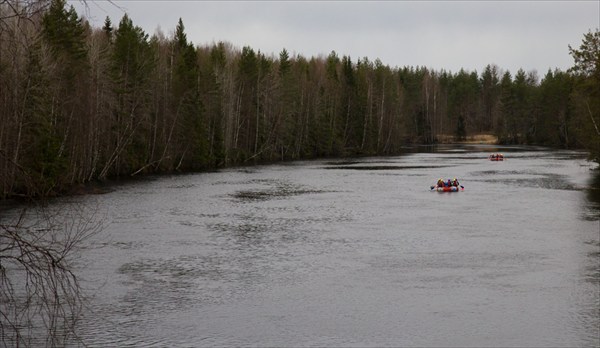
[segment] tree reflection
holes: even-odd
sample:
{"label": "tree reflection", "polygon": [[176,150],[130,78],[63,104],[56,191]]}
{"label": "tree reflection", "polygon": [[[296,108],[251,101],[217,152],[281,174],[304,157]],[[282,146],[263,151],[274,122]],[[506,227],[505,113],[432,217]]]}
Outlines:
{"label": "tree reflection", "polygon": [[586,196],[588,203],[588,208],[591,214],[590,214],[594,220],[600,220],[600,169],[595,169],[597,170],[593,170],[588,187],[586,190]]}

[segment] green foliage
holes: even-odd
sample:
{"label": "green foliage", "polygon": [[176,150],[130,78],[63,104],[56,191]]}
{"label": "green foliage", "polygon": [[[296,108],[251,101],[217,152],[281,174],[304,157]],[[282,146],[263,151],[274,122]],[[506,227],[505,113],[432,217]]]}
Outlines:
{"label": "green foliage", "polygon": [[213,47],[210,54],[210,58],[211,62],[215,68],[216,69],[224,69],[226,65],[226,60],[224,43],[223,42],[219,42],[218,44]]}
{"label": "green foliage", "polygon": [[113,30],[112,23],[109,17],[107,16],[104,23],[102,30],[109,39],[109,40],[112,39]]}
{"label": "green foliage", "polygon": [[450,80],[449,93],[449,116],[453,127],[456,131],[455,135],[460,139],[464,139],[467,132],[469,121],[475,121],[476,116],[479,111],[477,102],[480,94],[480,83],[477,74],[474,72],[470,73],[462,69]]}
{"label": "green foliage", "polygon": [[574,49],[569,45],[569,50],[574,59],[575,64],[570,71],[575,72],[575,90],[573,94],[573,99],[575,111],[575,130],[578,140],[590,153],[590,158],[600,163],[600,30],[596,29],[594,32],[590,31],[585,34],[579,49]]}
{"label": "green foliage", "polygon": [[134,25],[130,18],[124,14],[115,33],[113,55],[113,76],[117,83],[121,84],[122,88],[133,89],[146,83],[149,79],[151,71],[153,67],[152,60],[152,54],[148,39],[148,35],[139,27]]}
{"label": "green foliage", "polygon": [[149,132],[149,117],[150,84],[153,69],[155,67],[152,48],[148,40],[148,35],[139,27],[135,26],[128,16],[124,14],[117,29],[114,33],[110,70],[114,99],[111,112],[112,117],[111,124],[112,133],[109,138],[112,143],[108,159],[114,163],[114,167],[111,173],[118,174],[124,171],[132,171],[141,166],[147,161],[148,155],[145,146]]}
{"label": "green foliage", "polygon": [[338,76],[338,72],[337,70],[340,63],[340,60],[335,51],[332,51],[327,58],[326,65],[327,77],[333,81],[337,81],[339,80]]}
{"label": "green foliage", "polygon": [[208,159],[207,138],[201,98],[199,92],[199,69],[196,49],[192,44],[188,43],[183,22],[179,19],[174,38],[174,54],[173,95],[173,112],[177,115],[177,119],[181,120],[178,129],[178,140],[176,150],[176,156],[181,158],[182,169],[189,169],[196,170],[206,167]]}
{"label": "green foliage", "polygon": [[[580,49],[568,48],[576,64],[569,72],[549,71],[539,82],[535,73],[518,70],[515,75],[491,65],[486,66],[481,75],[474,71],[435,71],[422,67],[390,67],[378,59],[360,58],[354,64],[349,56],[340,56],[334,51],[325,57],[291,57],[285,48],[276,56],[268,56],[247,46],[239,50],[224,42],[199,47],[191,43],[180,18],[171,38],[159,33],[151,38],[125,14],[115,29],[108,16],[100,29],[85,28],[73,9],[65,10],[66,0],[54,0],[43,16],[40,31],[30,30],[39,40],[28,56],[7,60],[6,55],[0,55],[0,80],[17,81],[11,74],[22,76],[15,93],[0,92],[3,102],[0,147],[0,169],[13,168],[10,175],[1,176],[3,193],[11,190],[42,195],[78,181],[156,171],[195,170],[252,162],[361,154],[377,155],[399,153],[406,142],[431,143],[450,138],[458,141],[477,133],[495,133],[502,143],[522,143],[588,149],[593,159],[600,159],[600,60],[598,31],[585,34]],[[17,178],[15,167],[21,168],[28,174]]]}
{"label": "green foliage", "polygon": [[246,45],[242,50],[240,58],[240,73],[243,77],[249,81],[252,81],[256,79],[258,74],[257,58],[256,54],[253,49]]}
{"label": "green foliage", "polygon": [[[36,152],[28,159],[34,159],[38,163],[33,166],[34,177],[42,183],[39,194],[54,194],[64,186],[75,183],[87,176],[84,170],[78,167],[85,159],[87,149],[83,144],[93,131],[85,124],[86,114],[89,110],[89,93],[90,77],[89,34],[91,30],[86,22],[84,25],[73,7],[65,8],[66,2],[62,0],[52,0],[48,9],[42,16],[40,31],[36,37],[35,45],[31,49],[28,64],[28,84],[24,88],[23,108],[29,111],[22,113],[23,118],[31,117],[29,125],[36,125],[26,137]],[[44,92],[38,90],[40,83]]]}
{"label": "green foliage", "polygon": [[68,164],[68,160],[61,149],[62,141],[55,123],[57,115],[52,113],[53,108],[52,95],[48,89],[49,77],[46,70],[41,64],[39,57],[41,50],[40,46],[36,45],[30,54],[28,62],[28,74],[23,81],[28,91],[24,103],[23,115],[25,120],[23,132],[25,136],[22,157],[22,168],[24,172],[19,176],[23,181],[19,183],[30,197],[47,196],[61,191],[65,183],[65,170]]}
{"label": "green foliage", "polygon": [[282,76],[286,75],[287,73],[290,69],[291,68],[291,64],[289,54],[285,48],[280,52],[279,57],[279,74]]}
{"label": "green foliage", "polygon": [[573,49],[569,44],[569,52],[574,60],[574,65],[571,69],[571,71],[584,76],[593,78],[596,82],[600,81],[600,29],[596,29],[593,33],[591,30],[586,33],[579,49]]}
{"label": "green foliage", "polygon": [[46,41],[50,44],[53,53],[57,56],[65,56],[73,62],[67,62],[68,64],[85,61],[87,57],[87,52],[84,29],[75,9],[71,6],[68,12],[65,8],[66,0],[53,0],[48,11],[44,15],[42,21],[42,34]]}
{"label": "green foliage", "polygon": [[571,131],[572,107],[572,103],[571,96],[573,92],[573,79],[571,75],[557,70],[553,72],[549,70],[543,79],[539,87],[539,115],[536,120],[534,142],[538,144],[550,146],[558,146],[567,148],[574,146],[570,136]]}
{"label": "green foliage", "polygon": [[496,131],[496,135],[501,143],[513,142],[517,132],[515,124],[516,114],[516,105],[515,94],[511,75],[508,71],[503,74],[500,84],[501,91],[500,104],[501,112],[503,116],[497,120]]}
{"label": "green foliage", "polygon": [[498,74],[498,70],[496,66],[487,65],[480,79],[481,89],[482,110],[481,117],[480,127],[479,131],[485,132],[489,132],[493,129],[495,122],[499,115],[500,99],[500,80]]}

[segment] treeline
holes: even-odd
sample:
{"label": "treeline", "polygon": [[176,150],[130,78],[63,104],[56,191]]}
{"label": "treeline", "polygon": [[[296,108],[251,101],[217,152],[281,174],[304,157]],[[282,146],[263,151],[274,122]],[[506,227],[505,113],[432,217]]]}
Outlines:
{"label": "treeline", "polygon": [[[159,32],[151,37],[124,15],[116,26],[107,18],[102,28],[93,28],[62,0],[54,0],[45,8],[35,8],[46,2],[0,3],[0,198],[22,195],[28,197],[54,195],[73,185],[114,177],[160,172],[193,171],[244,163],[330,156],[396,154],[407,143],[435,143],[443,136],[451,135],[460,139],[472,134],[488,133],[496,135],[502,143],[547,145],[567,148],[586,147],[598,161],[600,150],[599,113],[600,53],[589,63],[586,46],[570,52],[577,61],[572,72],[549,71],[540,79],[535,72],[517,71],[515,75],[489,64],[481,74],[462,70],[457,73],[430,70],[424,67],[393,67],[363,57],[357,60],[331,52],[328,56],[306,58],[283,49],[277,57],[244,46],[241,50],[223,42],[196,47],[187,38],[183,22],[179,20],[172,38]],[[585,40],[599,40],[598,31],[585,35]]]}

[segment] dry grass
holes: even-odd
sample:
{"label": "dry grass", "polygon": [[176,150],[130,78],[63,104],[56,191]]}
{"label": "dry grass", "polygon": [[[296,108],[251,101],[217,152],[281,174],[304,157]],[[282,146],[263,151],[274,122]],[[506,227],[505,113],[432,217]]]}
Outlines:
{"label": "dry grass", "polygon": [[475,135],[467,136],[465,140],[458,141],[455,136],[451,135],[438,135],[437,138],[439,143],[452,143],[475,144],[497,144],[498,138],[491,134],[479,134]]}

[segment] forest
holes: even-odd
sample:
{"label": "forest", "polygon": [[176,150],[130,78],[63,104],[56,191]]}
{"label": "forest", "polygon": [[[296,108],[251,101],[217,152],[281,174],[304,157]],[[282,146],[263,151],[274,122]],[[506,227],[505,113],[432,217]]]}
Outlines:
{"label": "forest", "polygon": [[172,37],[159,31],[150,37],[125,14],[116,25],[107,16],[103,28],[94,28],[63,0],[52,0],[48,6],[45,2],[0,2],[0,200],[19,197],[34,198],[60,195],[73,186],[110,179],[157,173],[200,171],[235,165],[325,157],[399,154],[406,144],[435,144],[449,137],[457,142],[475,134],[491,134],[502,144],[531,144],[561,148],[588,150],[591,160],[600,161],[600,30],[585,32],[580,48],[565,47],[565,53],[573,56],[573,67],[567,71],[550,70],[540,77],[536,71],[525,72],[521,69],[512,73],[490,63],[481,71],[434,71],[425,67],[391,67],[378,59],[354,58],[333,52],[316,58],[290,54],[284,47],[278,55],[257,51],[250,47],[234,47],[225,41],[196,46],[187,37],[182,19],[177,23]]}

